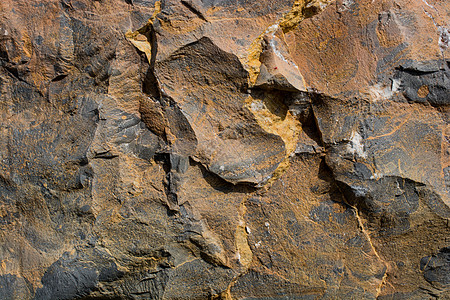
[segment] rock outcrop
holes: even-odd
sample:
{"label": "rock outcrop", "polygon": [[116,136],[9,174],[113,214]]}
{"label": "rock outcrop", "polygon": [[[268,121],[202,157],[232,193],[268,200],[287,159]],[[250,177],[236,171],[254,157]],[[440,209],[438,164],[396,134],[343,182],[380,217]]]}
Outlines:
{"label": "rock outcrop", "polygon": [[450,2],[434,0],[283,0],[241,1],[219,0],[39,0],[1,0],[0,15],[0,299],[414,299],[450,299]]}

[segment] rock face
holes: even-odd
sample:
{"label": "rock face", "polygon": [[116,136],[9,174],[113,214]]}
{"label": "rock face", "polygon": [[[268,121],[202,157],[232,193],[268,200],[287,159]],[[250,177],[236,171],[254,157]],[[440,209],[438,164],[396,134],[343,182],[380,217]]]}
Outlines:
{"label": "rock face", "polygon": [[114,0],[110,1],[76,0],[1,0],[0,11],[0,299],[450,299],[450,2],[434,0],[288,0],[236,1],[224,0]]}

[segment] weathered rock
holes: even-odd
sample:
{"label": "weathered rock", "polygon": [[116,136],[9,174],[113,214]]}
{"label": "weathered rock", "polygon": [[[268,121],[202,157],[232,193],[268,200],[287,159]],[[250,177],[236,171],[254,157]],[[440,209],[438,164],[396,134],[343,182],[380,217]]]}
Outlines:
{"label": "weathered rock", "polygon": [[155,72],[162,92],[178,107],[196,138],[193,144],[185,151],[187,141],[183,141],[184,131],[173,132],[172,152],[187,156],[191,156],[206,166],[211,171],[232,183],[245,182],[258,184],[268,179],[285,155],[284,143],[280,137],[266,132],[260,127],[251,113],[243,106],[247,97],[247,74],[236,57],[222,51],[207,38],[203,38],[198,41],[181,48],[165,60],[156,63]]}
{"label": "weathered rock", "polygon": [[2,0],[0,10],[0,299],[450,299],[450,196],[450,116],[450,1],[297,0],[293,1],[126,0],[102,1],[47,0],[43,1]]}

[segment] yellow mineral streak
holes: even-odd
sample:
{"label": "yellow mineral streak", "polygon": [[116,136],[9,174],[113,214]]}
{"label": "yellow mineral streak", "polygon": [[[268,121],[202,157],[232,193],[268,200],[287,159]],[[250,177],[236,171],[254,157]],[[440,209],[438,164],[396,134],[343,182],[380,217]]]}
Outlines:
{"label": "yellow mineral streak", "polygon": [[274,24],[270,26],[254,40],[247,51],[248,54],[246,58],[241,61],[249,73],[250,81],[250,87],[256,82],[261,64],[259,59],[262,49],[262,40],[265,34],[274,34],[278,29],[282,29],[282,33],[286,33],[296,28],[304,19],[309,18],[325,9],[333,0],[295,0],[294,4],[290,11]]}
{"label": "yellow mineral streak", "polygon": [[156,17],[161,11],[161,2],[157,1],[155,4],[155,9],[152,15],[148,21],[144,26],[137,30],[133,32],[130,30],[125,34],[126,38],[139,50],[145,53],[147,58],[150,63],[151,59],[151,45],[146,36],[144,35],[149,29],[152,25]]}
{"label": "yellow mineral streak", "polygon": [[[246,101],[246,106],[254,115],[259,125],[266,131],[277,135],[281,137],[285,143],[286,151],[286,158],[278,167],[269,181],[269,183],[280,177],[289,166],[289,157],[295,149],[301,129],[301,123],[285,108],[286,113],[283,117],[273,113],[282,104],[274,99],[270,98],[264,99],[263,101],[254,99],[250,96]],[[247,69],[249,73],[249,80],[250,86],[254,85],[259,74],[261,65],[260,58],[262,50],[262,40],[265,35],[275,35],[276,32],[281,29],[281,34],[286,33],[296,28],[304,19],[309,18],[325,9],[333,0],[295,0],[292,9],[273,25],[270,26],[253,41],[248,50],[247,58],[241,61]],[[260,105],[256,105],[257,101],[261,101]],[[255,110],[255,106],[260,107]]]}
{"label": "yellow mineral streak", "polygon": [[249,72],[249,76],[250,86],[253,86],[255,83],[260,71],[261,62],[260,61],[260,57],[262,50],[262,42],[264,35],[270,34],[274,34],[279,28],[277,24],[276,24],[269,27],[254,40],[247,51],[248,55],[240,62],[246,67],[248,72]]}
{"label": "yellow mineral streak", "polygon": [[236,229],[235,236],[235,244],[239,262],[244,268],[248,268],[252,260],[253,255],[250,247],[248,243],[246,227],[245,226],[244,216],[246,212],[246,208],[245,203],[246,199],[244,199],[240,205],[239,212],[239,223]]}
{"label": "yellow mineral streak", "polygon": [[[136,32],[131,33],[131,31],[129,35],[129,33],[126,34],[127,39],[140,51],[145,53],[148,60],[149,62],[151,59],[151,46],[149,42],[145,36],[141,34],[135,34]],[[133,36],[131,36],[132,33]]]}
{"label": "yellow mineral streak", "polygon": [[248,240],[248,235],[247,231],[244,217],[246,213],[247,209],[245,203],[249,196],[245,196],[240,204],[239,211],[239,222],[235,234],[235,243],[236,251],[241,268],[239,270],[239,274],[236,275],[227,286],[226,290],[221,293],[212,299],[233,300],[233,298],[231,295],[231,289],[237,281],[241,275],[245,273],[249,268],[253,258],[253,254],[249,245]]}
{"label": "yellow mineral streak", "polygon": [[264,99],[255,99],[251,97],[247,98],[245,106],[252,112],[261,128],[270,133],[280,136],[285,143],[286,153],[285,158],[276,169],[268,183],[270,183],[279,178],[289,166],[289,158],[296,148],[299,134],[301,133],[301,124],[282,102],[273,95],[269,95]]}
{"label": "yellow mineral streak", "polygon": [[25,55],[29,58],[31,58],[32,57],[33,49],[32,43],[29,35],[25,32],[24,32],[22,37],[23,45],[23,50]]}
{"label": "yellow mineral streak", "polygon": [[311,17],[325,9],[333,0],[295,0],[292,8],[290,12],[285,15],[279,24],[282,29],[284,33],[286,33],[296,28],[299,24],[301,22],[305,19]]}

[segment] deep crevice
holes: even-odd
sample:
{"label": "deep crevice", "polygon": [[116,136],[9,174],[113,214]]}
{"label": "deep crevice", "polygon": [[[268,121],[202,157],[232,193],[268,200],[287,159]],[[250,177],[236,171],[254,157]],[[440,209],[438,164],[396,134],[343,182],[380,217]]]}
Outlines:
{"label": "deep crevice", "polygon": [[173,179],[171,174],[172,174],[170,158],[170,153],[156,153],[153,158],[155,162],[161,165],[166,175],[163,183],[165,188],[164,190],[166,197],[167,202],[165,203],[168,210],[168,215],[173,216],[179,212],[179,208],[176,194],[171,187],[172,181]]}
{"label": "deep crevice", "polygon": [[208,170],[208,168],[201,163],[196,161],[191,158],[190,161],[190,166],[194,166],[198,167],[201,171],[203,177],[208,184],[216,190],[221,192],[225,194],[232,192],[236,193],[252,193],[258,190],[258,188],[250,184],[246,183],[240,183],[234,184],[229,182],[222,178],[218,175]]}

